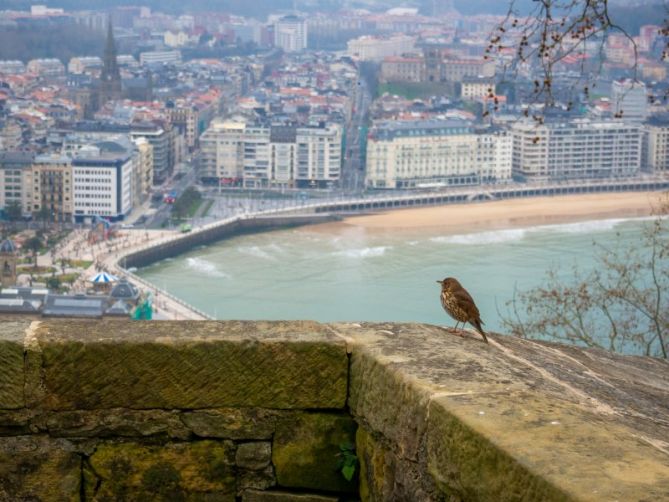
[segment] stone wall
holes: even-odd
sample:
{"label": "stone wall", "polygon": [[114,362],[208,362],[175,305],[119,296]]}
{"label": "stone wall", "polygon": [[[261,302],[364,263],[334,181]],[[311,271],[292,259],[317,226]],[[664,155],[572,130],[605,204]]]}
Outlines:
{"label": "stone wall", "polygon": [[[319,324],[311,322],[223,322],[37,321],[0,324],[0,501],[29,500],[193,500],[265,502],[361,500],[659,500],[669,497],[669,363],[648,358],[629,357],[492,335],[488,346],[469,333],[416,324]],[[359,465],[353,482],[346,481],[337,468],[340,446],[355,442]]]}
{"label": "stone wall", "polygon": [[119,261],[123,268],[147,266],[157,261],[182,254],[200,246],[207,245],[227,238],[246,233],[254,233],[269,230],[322,223],[339,220],[339,216],[327,214],[308,214],[306,215],[278,215],[243,217],[238,217],[213,223],[184,234],[177,235],[166,241],[149,244],[145,248],[134,251],[120,258]]}

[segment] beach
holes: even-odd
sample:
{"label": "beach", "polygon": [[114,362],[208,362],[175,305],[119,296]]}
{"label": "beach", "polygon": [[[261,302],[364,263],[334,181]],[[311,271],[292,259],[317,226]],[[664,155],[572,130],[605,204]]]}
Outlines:
{"label": "beach", "polygon": [[406,209],[398,209],[371,214],[349,217],[340,222],[315,225],[308,228],[312,231],[323,232],[340,232],[355,228],[364,230],[371,233],[382,232],[422,233],[433,230],[443,234],[471,233],[488,230],[528,227],[537,225],[566,223],[617,218],[629,218],[650,216],[659,205],[664,196],[662,192],[627,192],[621,193],[591,194],[545,197],[521,198],[497,201],[476,202]]}

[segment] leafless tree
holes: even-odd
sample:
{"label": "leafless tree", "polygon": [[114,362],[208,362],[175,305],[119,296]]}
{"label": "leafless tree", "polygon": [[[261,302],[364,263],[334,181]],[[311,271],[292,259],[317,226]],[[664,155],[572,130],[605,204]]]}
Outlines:
{"label": "leafless tree", "polygon": [[514,294],[514,298],[507,303],[508,311],[502,320],[505,330],[515,335],[527,338],[542,338],[594,347],[601,347],[612,351],[650,355],[667,359],[669,350],[669,221],[666,216],[669,211],[669,202],[664,202],[654,219],[643,227],[642,240],[632,247],[609,248],[597,243],[599,266],[591,273],[584,275],[577,269],[573,270],[571,280],[567,281],[559,278],[555,270],[549,271],[543,285],[531,290]]}
{"label": "leafless tree", "polygon": [[[604,53],[608,35],[618,33],[627,39],[634,51],[633,78],[636,79],[638,56],[638,47],[633,36],[612,17],[609,0],[535,0],[533,10],[527,15],[520,15],[517,0],[511,0],[507,15],[490,36],[484,57],[504,61],[504,79],[507,74],[516,77],[525,70],[533,83],[529,103],[539,103],[549,107],[556,105],[554,74],[556,67],[568,57],[575,56],[580,60],[581,68],[580,76],[572,85],[573,94],[583,93],[587,99],[605,60]],[[664,20],[658,20],[659,36],[669,37],[669,13]],[[669,59],[669,46],[665,45],[661,58],[665,61]],[[573,99],[569,99],[564,105],[568,108],[574,105]],[[595,52],[598,56],[595,63],[591,57]]]}

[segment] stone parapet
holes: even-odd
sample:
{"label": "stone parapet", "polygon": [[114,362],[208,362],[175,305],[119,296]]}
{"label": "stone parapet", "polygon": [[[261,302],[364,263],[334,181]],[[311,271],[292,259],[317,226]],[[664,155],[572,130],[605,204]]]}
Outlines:
{"label": "stone parapet", "polygon": [[[0,500],[189,500],[296,501],[361,500],[659,500],[669,498],[669,363],[651,358],[615,356],[609,353],[493,335],[488,346],[470,333],[417,324],[320,324],[312,322],[123,322],[54,321],[50,322],[5,322],[0,329]],[[358,463],[353,481],[347,481],[340,471],[343,447],[353,442]]]}

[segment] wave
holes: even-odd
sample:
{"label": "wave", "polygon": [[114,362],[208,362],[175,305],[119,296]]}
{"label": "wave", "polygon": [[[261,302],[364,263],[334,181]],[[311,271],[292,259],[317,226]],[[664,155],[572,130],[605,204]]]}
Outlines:
{"label": "wave", "polygon": [[[237,251],[243,254],[251,256],[257,258],[268,260],[276,260],[276,257],[263,249],[263,248],[253,245],[255,246],[241,246],[237,248]],[[265,246],[265,249],[268,249],[274,253],[281,249],[279,246],[271,244],[273,245]]]}
{"label": "wave", "polygon": [[186,266],[191,269],[197,272],[210,277],[225,278],[229,278],[230,276],[224,272],[218,269],[214,263],[208,261],[201,258],[192,258],[190,257],[186,259]]}
{"label": "wave", "polygon": [[390,250],[392,246],[377,246],[375,247],[368,247],[355,249],[351,249],[339,251],[334,253],[334,256],[342,256],[348,258],[363,258],[376,257],[383,256],[389,248]]}
{"label": "wave", "polygon": [[493,244],[520,240],[526,235],[526,229],[509,229],[494,231],[487,231],[477,233],[435,237],[430,239],[431,242],[453,244],[470,245]]}
{"label": "wave", "polygon": [[529,228],[530,231],[547,231],[563,233],[570,233],[574,234],[600,232],[608,231],[612,230],[619,225],[629,222],[638,221],[646,221],[654,219],[654,217],[625,218],[617,218],[598,220],[593,220],[580,222],[549,225],[543,225]]}
{"label": "wave", "polygon": [[586,234],[600,232],[610,231],[621,224],[634,221],[644,221],[651,220],[655,217],[640,217],[636,218],[619,218],[599,220],[592,220],[580,222],[557,224],[540,225],[528,227],[493,231],[486,231],[476,233],[434,237],[430,239],[430,242],[466,245],[475,245],[492,244],[522,240],[530,233],[543,232],[548,232],[572,234]]}

